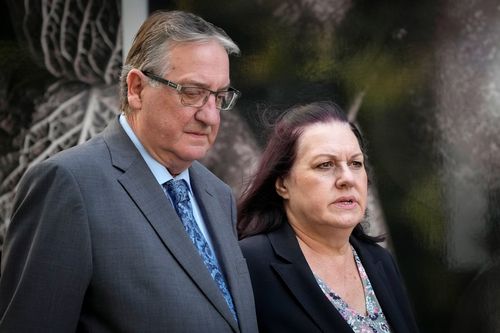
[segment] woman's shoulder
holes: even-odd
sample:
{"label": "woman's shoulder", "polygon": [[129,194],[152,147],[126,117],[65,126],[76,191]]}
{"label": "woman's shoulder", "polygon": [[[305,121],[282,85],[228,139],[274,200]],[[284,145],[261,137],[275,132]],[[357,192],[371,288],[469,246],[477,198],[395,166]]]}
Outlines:
{"label": "woman's shoulder", "polygon": [[266,265],[268,262],[277,260],[277,256],[272,242],[269,233],[264,233],[251,236],[245,238],[239,242],[243,255],[247,261],[250,266],[257,266]]}
{"label": "woman's shoulder", "polygon": [[269,245],[269,240],[267,236],[267,234],[259,234],[255,235],[249,236],[239,241],[239,244],[242,249],[243,252],[252,252],[261,250],[265,248]]}
{"label": "woman's shoulder", "polygon": [[277,246],[281,248],[283,247],[288,247],[291,245],[289,243],[291,239],[296,242],[293,231],[287,223],[282,223],[276,227],[266,232],[262,232],[257,234],[246,237],[238,242],[243,251],[259,252],[262,253],[269,252],[273,252],[274,247]]}

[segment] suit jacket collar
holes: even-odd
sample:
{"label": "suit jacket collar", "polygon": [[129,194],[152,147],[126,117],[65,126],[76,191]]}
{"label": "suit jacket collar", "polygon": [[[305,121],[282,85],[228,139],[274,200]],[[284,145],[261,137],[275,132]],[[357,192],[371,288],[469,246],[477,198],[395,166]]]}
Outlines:
{"label": "suit jacket collar", "polygon": [[[103,138],[109,148],[112,165],[123,172],[116,178],[132,199],[168,250],[199,287],[201,291],[219,311],[224,318],[228,321],[235,331],[240,331],[222,295],[184,229],[178,216],[145,162],[136,148],[119,123],[118,118],[103,131]],[[206,180],[201,178],[198,171],[201,167],[196,161],[190,169],[191,181],[200,206],[206,213],[206,219],[207,225],[218,230],[218,226],[211,223],[219,223],[217,208],[218,202],[211,194]],[[214,244],[220,244],[219,236],[212,232],[215,238]]]}
{"label": "suit jacket collar", "polygon": [[[282,227],[268,234],[270,242],[276,254],[282,261],[271,264],[272,268],[276,271],[306,312],[317,325],[321,331],[334,332],[352,332],[352,330],[340,314],[325,296],[318,285],[310,268],[300,248],[293,231],[286,222]],[[384,313],[393,331],[398,332],[404,332],[408,330],[408,326],[402,321],[404,317],[401,313],[396,300],[390,288],[388,277],[379,258],[375,257],[362,243],[353,237],[349,240],[357,251],[369,278]]]}

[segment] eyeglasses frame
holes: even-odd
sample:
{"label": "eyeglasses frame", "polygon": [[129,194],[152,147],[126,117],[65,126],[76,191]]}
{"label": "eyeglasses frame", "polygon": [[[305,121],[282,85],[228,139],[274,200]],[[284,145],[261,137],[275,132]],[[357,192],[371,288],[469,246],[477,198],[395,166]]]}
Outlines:
{"label": "eyeglasses frame", "polygon": [[241,92],[234,88],[229,86],[227,90],[213,91],[209,89],[201,87],[189,86],[185,86],[163,78],[147,70],[143,70],[142,73],[147,77],[155,81],[165,85],[176,90],[180,95],[182,92],[182,88],[195,88],[204,90],[209,92],[203,103],[199,106],[189,105],[185,104],[181,95],[180,99],[182,104],[186,106],[199,107],[203,107],[208,100],[210,94],[213,94],[217,101],[217,94],[224,92],[228,92],[230,91],[235,93],[228,107],[224,109],[221,107],[216,108],[220,110],[225,111],[232,109],[236,103],[237,99],[241,96]]}

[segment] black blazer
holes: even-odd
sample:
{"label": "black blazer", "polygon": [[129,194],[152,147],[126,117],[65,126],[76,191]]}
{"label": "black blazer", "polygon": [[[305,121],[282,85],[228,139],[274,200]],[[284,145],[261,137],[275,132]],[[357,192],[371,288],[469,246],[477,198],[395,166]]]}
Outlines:
{"label": "black blazer", "polygon": [[[353,333],[352,329],[326,297],[317,283],[304,257],[291,227],[286,224],[273,232],[249,237],[239,242],[249,267],[254,293],[259,329],[260,333],[271,332],[340,332]],[[386,318],[393,332],[419,332],[412,311],[397,265],[388,251],[380,246],[351,237],[350,241],[357,252],[367,273]]]}

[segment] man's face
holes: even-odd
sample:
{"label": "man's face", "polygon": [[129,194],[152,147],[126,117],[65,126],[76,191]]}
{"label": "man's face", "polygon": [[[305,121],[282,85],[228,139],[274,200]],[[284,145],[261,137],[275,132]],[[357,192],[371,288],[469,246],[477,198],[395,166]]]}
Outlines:
{"label": "man's face", "polygon": [[[216,139],[220,121],[220,112],[215,105],[215,97],[211,95],[206,103],[201,107],[184,106],[177,91],[164,85],[151,85],[148,78],[142,74],[143,87],[140,91],[140,103],[135,107],[127,118],[133,130],[147,151],[173,174],[178,174],[191,165],[194,160],[203,158]],[[170,52],[169,62],[170,66],[164,78],[183,86],[194,86],[209,89],[213,91],[224,90],[229,86],[229,61],[227,53],[224,48],[214,41],[207,43],[188,43],[176,45]]]}

